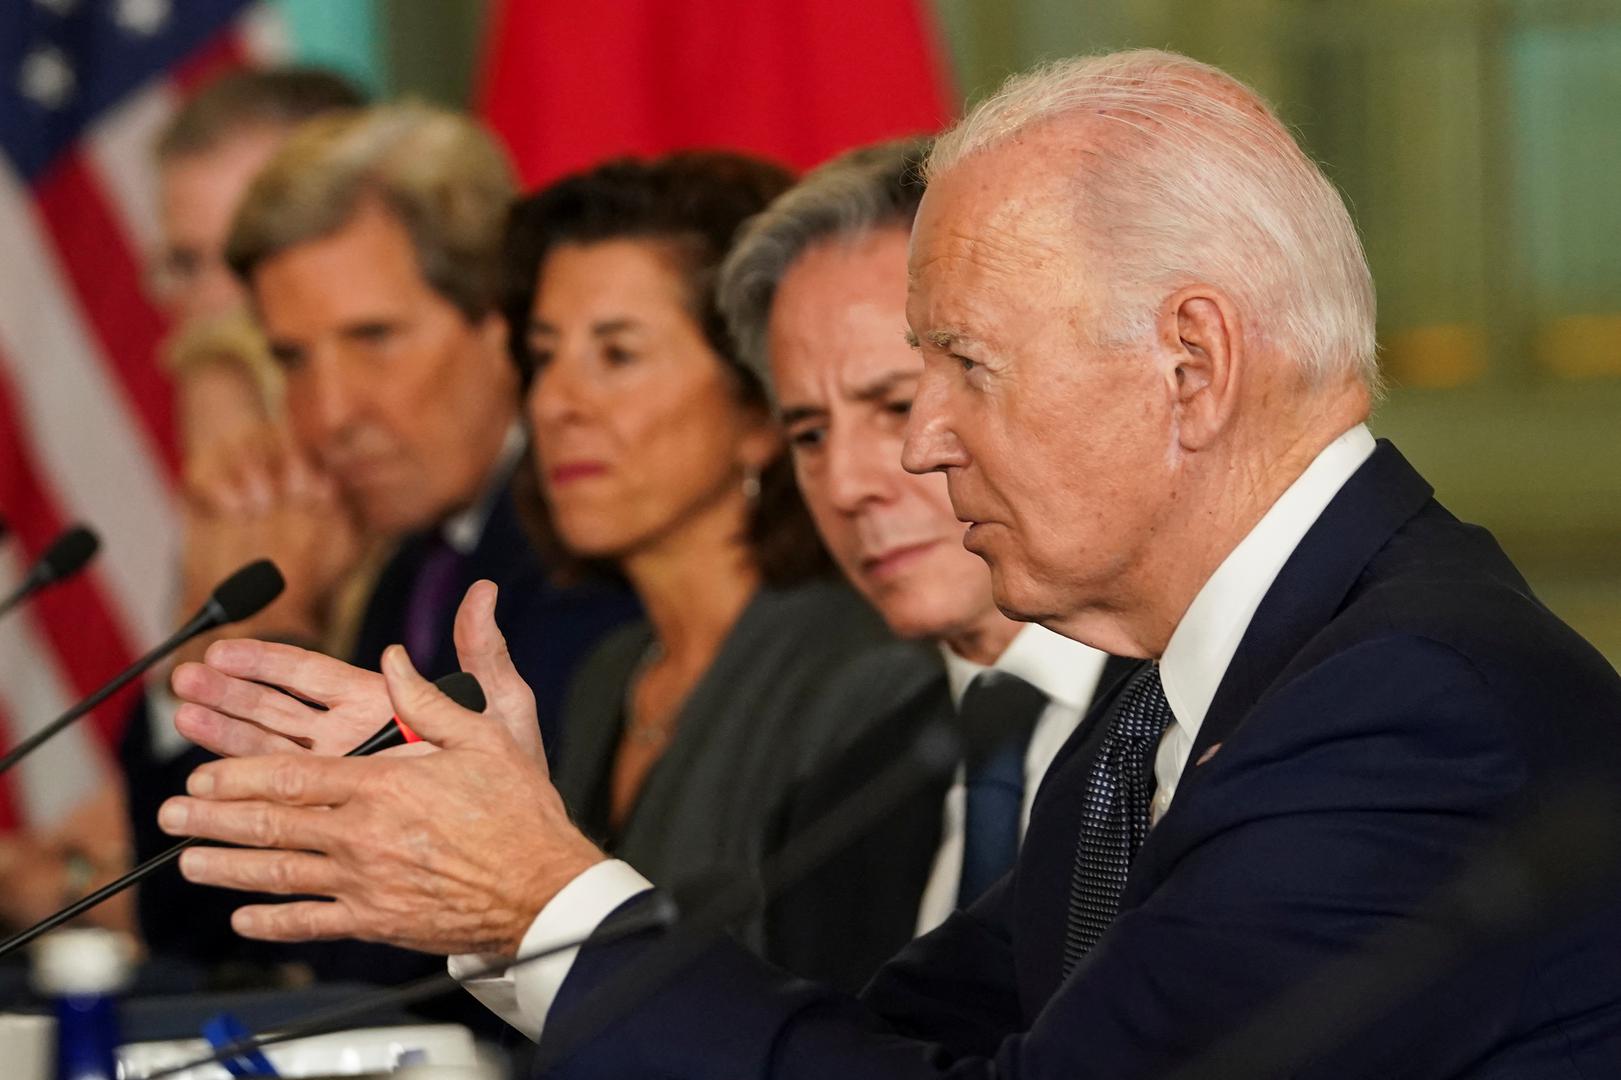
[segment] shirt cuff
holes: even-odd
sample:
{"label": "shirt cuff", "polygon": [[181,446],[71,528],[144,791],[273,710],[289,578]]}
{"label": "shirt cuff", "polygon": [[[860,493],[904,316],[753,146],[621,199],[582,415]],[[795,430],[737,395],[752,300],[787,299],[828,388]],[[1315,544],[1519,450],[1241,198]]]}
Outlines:
{"label": "shirt cuff", "polygon": [[[593,865],[570,881],[538,914],[521,941],[519,957],[538,952],[554,944],[585,938],[627,900],[654,887],[639,873],[623,861],[609,860]],[[498,976],[466,979],[465,974],[503,959],[474,953],[449,957],[448,970],[480,1002],[533,1041],[538,1041],[548,1013],[580,950],[576,946],[506,971]]]}

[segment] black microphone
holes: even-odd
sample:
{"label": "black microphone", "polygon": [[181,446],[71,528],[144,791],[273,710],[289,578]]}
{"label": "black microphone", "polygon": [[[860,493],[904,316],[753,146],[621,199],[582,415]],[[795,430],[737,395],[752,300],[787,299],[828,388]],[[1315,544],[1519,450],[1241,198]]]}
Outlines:
{"label": "black microphone", "polygon": [[[86,526],[76,525],[57,537],[28,572],[18,587],[0,603],[1,617],[35,593],[80,571],[99,552],[100,540],[96,533]],[[0,521],[0,540],[4,537],[6,530],[4,523]]]}
{"label": "black microphone", "polygon": [[[120,877],[83,897],[31,927],[16,934],[0,943],[1,958],[144,879],[161,866],[173,861],[186,849],[202,842],[201,838],[191,837],[148,859]],[[476,678],[469,673],[458,671],[445,676],[435,682],[436,687],[455,703],[469,710],[482,713],[486,706],[485,696]],[[421,740],[399,717],[393,717],[375,733],[343,756],[348,757],[366,756],[391,747]]]}
{"label": "black microphone", "polygon": [[[730,878],[721,887],[704,889],[708,894],[700,904],[690,905],[691,917],[676,923],[681,910],[667,892],[656,892],[645,902],[618,910],[590,933],[463,972],[461,978],[436,974],[283,1024],[273,1034],[259,1035],[220,1047],[208,1056],[150,1073],[142,1080],[160,1080],[209,1063],[225,1061],[263,1047],[336,1031],[358,1018],[462,989],[462,981],[494,976],[582,945],[603,945],[663,928],[678,930],[632,970],[601,987],[572,1021],[561,1041],[548,1034],[546,1048],[538,1052],[536,1073],[566,1057],[570,1050],[672,976],[719,935],[730,922],[770,902],[887,817],[920,787],[952,772],[960,756],[960,739],[949,724],[939,722],[923,727],[907,750],[763,862],[758,881]],[[705,872],[692,879],[707,885],[716,875]]]}
{"label": "black microphone", "polygon": [[104,686],[20,743],[0,760],[1,775],[70,724],[92,710],[125,685],[192,638],[206,631],[245,619],[259,612],[281,593],[285,584],[282,575],[271,560],[259,560],[241,568],[219,585],[202,607],[190,620],[166,640],[137,660]]}

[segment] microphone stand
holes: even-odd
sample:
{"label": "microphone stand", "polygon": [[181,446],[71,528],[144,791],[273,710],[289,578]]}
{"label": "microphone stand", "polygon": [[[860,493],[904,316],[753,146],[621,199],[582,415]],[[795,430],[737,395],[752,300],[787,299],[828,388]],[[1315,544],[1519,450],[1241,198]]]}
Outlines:
{"label": "microphone stand", "polygon": [[218,601],[211,597],[201,610],[176,632],[137,660],[98,690],[22,741],[0,759],[1,776],[34,750],[81,717],[100,705],[118,691],[188,640],[214,627],[232,621]]}
{"label": "microphone stand", "polygon": [[[0,943],[1,958],[149,876],[152,872],[174,860],[186,849],[202,842],[201,837],[189,837],[145,861],[123,875],[32,926],[17,933]],[[481,688],[473,676],[459,670],[437,680],[435,685],[458,705],[481,713],[485,707],[485,699]],[[415,736],[407,736],[405,727],[395,717],[343,757],[362,757],[404,743]]]}

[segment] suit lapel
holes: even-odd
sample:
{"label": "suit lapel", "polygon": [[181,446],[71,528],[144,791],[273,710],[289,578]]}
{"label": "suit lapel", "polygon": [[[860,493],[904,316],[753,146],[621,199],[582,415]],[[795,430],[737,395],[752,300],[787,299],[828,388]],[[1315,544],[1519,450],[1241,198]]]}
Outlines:
{"label": "suit lapel", "polygon": [[[1198,787],[1201,765],[1240,730],[1243,721],[1297,655],[1331,622],[1371,560],[1399,529],[1430,502],[1433,490],[1390,443],[1381,439],[1375,451],[1332,500],[1301,541],[1262,600],[1215,695],[1192,748],[1167,819],[1188,802]],[[1156,826],[1135,861],[1122,900],[1122,907],[1134,906],[1156,885],[1178,854],[1164,848],[1166,831]]]}
{"label": "suit lapel", "polygon": [[1214,745],[1226,740],[1287,664],[1331,620],[1370,561],[1396,531],[1428,503],[1434,490],[1387,440],[1380,440],[1374,453],[1336,495],[1303,538],[1268,591],[1244,635],[1205,717],[1188,761],[1197,762]]}
{"label": "suit lapel", "polygon": [[1100,705],[1106,706],[1122,688],[1129,676],[1136,671],[1143,661],[1137,658],[1115,656],[1111,654],[1107,658],[1088,707],[1088,716],[1099,709]]}

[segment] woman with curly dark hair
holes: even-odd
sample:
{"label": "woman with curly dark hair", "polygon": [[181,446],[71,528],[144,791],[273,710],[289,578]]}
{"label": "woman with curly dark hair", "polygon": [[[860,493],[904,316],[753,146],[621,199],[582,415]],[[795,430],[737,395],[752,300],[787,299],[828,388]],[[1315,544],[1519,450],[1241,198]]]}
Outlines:
{"label": "woman with curly dark hair", "polygon": [[714,300],[718,268],[739,225],[789,185],[791,176],[774,165],[734,154],[688,152],[648,161],[621,160],[564,179],[517,205],[508,234],[508,315],[513,356],[526,380],[526,411],[532,429],[542,538],[581,560],[611,563],[629,582],[643,604],[647,621],[612,636],[582,668],[568,698],[556,785],[587,834],[656,882],[673,885],[699,867],[720,866],[747,872],[774,843],[775,812],[789,789],[844,733],[807,724],[808,705],[838,666],[886,638],[877,618],[834,576],[796,487],[760,383],[737,359]]}

